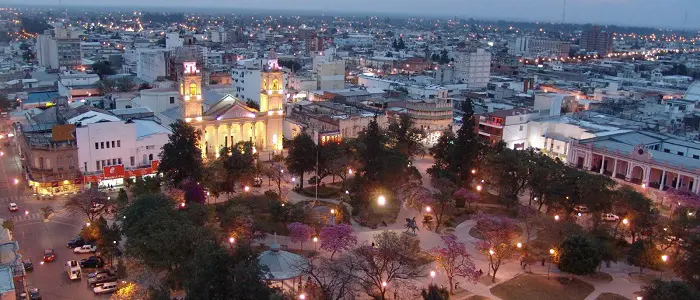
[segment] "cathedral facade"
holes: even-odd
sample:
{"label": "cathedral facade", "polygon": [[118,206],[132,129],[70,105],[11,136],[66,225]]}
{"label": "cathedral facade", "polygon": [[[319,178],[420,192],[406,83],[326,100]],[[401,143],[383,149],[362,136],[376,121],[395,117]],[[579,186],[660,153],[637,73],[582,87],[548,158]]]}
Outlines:
{"label": "cathedral facade", "polygon": [[273,154],[280,153],[282,149],[284,113],[284,98],[283,75],[274,57],[269,59],[262,76],[260,91],[260,110],[256,110],[247,106],[243,100],[227,95],[218,101],[210,105],[204,105],[202,89],[202,76],[195,62],[183,62],[183,73],[178,82],[180,99],[180,118],[200,130],[202,134],[199,146],[205,159],[218,157],[220,149],[224,147],[229,147],[241,141],[249,141],[253,143],[254,151],[259,152],[262,159],[268,159]]}

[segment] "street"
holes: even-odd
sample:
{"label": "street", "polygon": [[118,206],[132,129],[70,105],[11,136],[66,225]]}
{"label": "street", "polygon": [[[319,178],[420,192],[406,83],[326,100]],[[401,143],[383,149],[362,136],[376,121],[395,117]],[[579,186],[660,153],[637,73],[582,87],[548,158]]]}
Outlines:
{"label": "street", "polygon": [[[2,146],[3,154],[0,158],[0,206],[4,206],[0,211],[0,218],[14,221],[14,238],[18,242],[23,259],[29,258],[33,262],[34,270],[27,272],[27,286],[39,288],[43,298],[47,300],[58,299],[107,299],[110,295],[96,296],[87,285],[87,273],[92,270],[84,269],[81,281],[71,281],[68,277],[64,268],[66,261],[87,258],[87,254],[75,254],[65,246],[67,241],[76,237],[80,229],[85,222],[83,214],[63,207],[67,200],[65,196],[40,200],[33,196],[26,183],[22,178],[20,161],[10,146]],[[44,222],[41,207],[50,205],[55,209],[55,214],[49,222]],[[56,257],[55,261],[42,264],[43,251],[47,248],[54,249]],[[19,208],[17,212],[10,212],[7,208],[10,202],[16,203]],[[15,178],[20,181],[15,184]]]}

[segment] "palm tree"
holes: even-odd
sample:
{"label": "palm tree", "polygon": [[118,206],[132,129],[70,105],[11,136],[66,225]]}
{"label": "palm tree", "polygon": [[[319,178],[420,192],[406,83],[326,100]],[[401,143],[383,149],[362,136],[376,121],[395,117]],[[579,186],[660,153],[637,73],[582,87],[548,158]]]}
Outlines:
{"label": "palm tree", "polygon": [[48,219],[51,214],[54,213],[54,210],[52,206],[48,205],[46,206],[41,208],[41,210],[43,214],[45,219]]}

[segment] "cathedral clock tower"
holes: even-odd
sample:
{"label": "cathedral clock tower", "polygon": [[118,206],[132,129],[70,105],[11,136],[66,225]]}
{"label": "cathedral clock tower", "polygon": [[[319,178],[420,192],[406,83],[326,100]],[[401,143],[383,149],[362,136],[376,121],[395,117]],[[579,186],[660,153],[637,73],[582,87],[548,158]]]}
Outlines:
{"label": "cathedral clock tower", "polygon": [[283,72],[280,70],[275,52],[271,50],[268,56],[267,64],[261,74],[260,112],[275,111],[283,110],[284,97],[283,76]]}
{"label": "cathedral clock tower", "polygon": [[180,91],[180,97],[183,104],[182,107],[182,118],[187,122],[198,121],[202,121],[202,85],[201,83],[202,79],[199,68],[198,70],[195,62],[184,62],[183,65],[184,68],[183,75],[180,79],[179,85]]}

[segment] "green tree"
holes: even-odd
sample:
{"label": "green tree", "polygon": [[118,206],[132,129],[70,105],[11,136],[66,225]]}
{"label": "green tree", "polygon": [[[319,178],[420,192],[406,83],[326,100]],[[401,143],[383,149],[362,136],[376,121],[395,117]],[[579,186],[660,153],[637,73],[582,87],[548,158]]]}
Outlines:
{"label": "green tree", "polygon": [[95,74],[99,75],[102,80],[105,76],[112,75],[116,74],[116,73],[111,67],[108,62],[99,61],[92,64],[92,68],[95,73]]}
{"label": "green tree", "polygon": [[126,76],[119,78],[116,83],[117,90],[120,92],[129,92],[135,89],[136,88],[136,84],[134,81],[133,77],[129,76]]}
{"label": "green tree", "polygon": [[491,185],[498,191],[501,202],[510,207],[517,205],[519,196],[521,194],[530,178],[530,166],[533,164],[531,159],[535,154],[531,151],[523,151],[507,149],[486,156],[486,160],[483,168],[483,172]]}
{"label": "green tree", "polygon": [[397,43],[396,49],[399,50],[405,49],[406,47],[405,43],[402,37],[400,37]]}
{"label": "green tree", "polygon": [[448,290],[444,287],[438,287],[438,286],[434,284],[430,284],[427,290],[425,289],[424,288],[421,292],[421,296],[423,297],[423,300],[448,300],[450,299],[450,295]]}
{"label": "green tree", "polygon": [[129,200],[127,192],[122,188],[120,188],[118,194],[116,201],[116,209],[119,215],[120,215],[129,204]]}
{"label": "green tree", "polygon": [[631,265],[639,267],[641,274],[644,269],[651,269],[655,270],[659,268],[661,261],[661,252],[652,241],[648,240],[638,240],[632,244],[627,256],[627,262]]}
{"label": "green tree", "polygon": [[5,94],[0,94],[0,111],[2,112],[6,112],[11,110],[14,106],[14,101],[8,99],[8,96]]}
{"label": "green tree", "polygon": [[558,268],[562,271],[577,275],[595,274],[597,267],[601,264],[601,259],[599,254],[597,245],[593,241],[586,237],[578,235],[569,236],[569,237],[561,243],[559,247]]}
{"label": "green tree", "polygon": [[255,164],[256,154],[253,153],[253,146],[251,142],[247,141],[248,142],[239,142],[231,148],[222,148],[219,159],[222,161],[222,165],[225,171],[226,181],[226,185],[230,187],[230,192],[235,192],[235,186],[238,185],[251,183],[255,173]]}
{"label": "green tree", "polygon": [[226,249],[222,246],[211,243],[206,243],[198,248],[189,266],[190,272],[190,277],[186,286],[187,300],[239,300],[268,299],[272,291],[263,280],[266,278],[266,270],[262,269],[258,263],[257,254],[245,245],[236,245],[234,249]]}
{"label": "green tree", "polygon": [[70,197],[68,201],[65,205],[66,207],[71,208],[78,210],[83,213],[87,216],[89,222],[93,222],[100,214],[100,211],[95,210],[94,208],[96,204],[107,205],[107,194],[99,191],[95,188],[91,188],[82,191]]}
{"label": "green tree", "polygon": [[114,92],[116,88],[116,82],[113,80],[108,78],[104,78],[97,82],[98,86],[99,89],[101,94],[104,95]]}
{"label": "green tree", "polygon": [[697,267],[700,265],[700,237],[696,234],[689,238],[686,242],[682,244],[682,255],[678,255],[678,261],[675,265],[675,271],[684,281],[696,290],[700,291],[700,268]]}
{"label": "green tree", "polygon": [[643,287],[641,295],[643,299],[660,300],[693,300],[700,299],[700,293],[696,290],[693,289],[684,283],[679,281],[664,281],[656,279],[649,284]]}
{"label": "green tree", "polygon": [[100,233],[100,238],[96,240],[96,245],[104,257],[105,256],[110,258],[110,264],[113,264],[113,257],[120,255],[119,247],[121,240],[121,231],[117,223],[113,223],[112,226],[109,226],[106,221],[102,222],[100,221],[105,219],[101,217],[99,222],[98,220],[98,226]]}
{"label": "green tree", "polygon": [[246,105],[250,108],[254,109],[258,111],[260,111],[260,105],[256,102],[252,100],[247,100],[246,103]]}
{"label": "green tree", "polygon": [[451,159],[455,150],[454,144],[456,138],[451,128],[449,128],[443,132],[434,146],[429,149],[429,152],[434,159],[434,163],[427,171],[430,176],[434,178],[448,178],[456,182],[456,177],[449,171]]}
{"label": "green tree", "polygon": [[318,146],[317,147],[319,154],[318,173],[316,183],[316,185],[320,185],[321,181],[328,176],[333,175],[337,172],[336,167],[337,167],[336,163],[345,155],[344,145],[339,142],[331,141]]}
{"label": "green tree", "polygon": [[299,184],[302,189],[304,184],[304,173],[314,171],[316,166],[317,152],[316,145],[311,137],[305,133],[301,133],[293,139],[290,145],[288,154],[285,160],[287,167],[292,174],[295,174],[300,176]]}
{"label": "green tree", "polygon": [[424,152],[422,142],[425,138],[425,134],[422,130],[415,128],[415,124],[408,114],[400,114],[398,120],[393,119],[389,124],[387,132],[389,142],[392,148],[409,158],[411,158]]}
{"label": "green tree", "polygon": [[463,119],[463,124],[457,132],[455,140],[455,144],[451,164],[451,171],[458,175],[460,185],[467,185],[471,183],[472,175],[471,170],[477,167],[477,163],[482,154],[484,146],[477,134],[473,117],[472,101],[469,98],[462,103]]}
{"label": "green tree", "polygon": [[200,142],[201,131],[195,128],[182,120],[178,120],[170,125],[172,133],[169,136],[169,142],[164,145],[160,154],[161,160],[158,169],[158,173],[164,175],[167,183],[171,186],[177,186],[184,180],[189,178],[198,182],[202,179],[203,167],[202,153],[198,146]]}
{"label": "green tree", "polygon": [[205,227],[194,224],[186,211],[177,210],[175,201],[161,194],[142,196],[134,200],[130,206],[125,210],[122,225],[122,232],[126,238],[125,249],[130,256],[139,260],[143,265],[157,272],[166,272],[170,279],[177,283],[188,277],[182,269],[194,254],[201,244],[214,239],[213,234]]}

